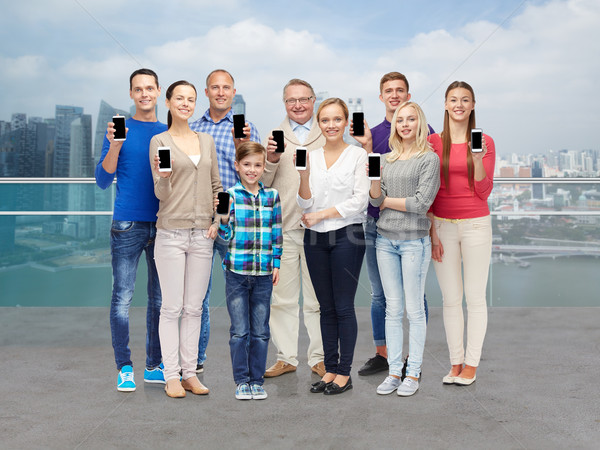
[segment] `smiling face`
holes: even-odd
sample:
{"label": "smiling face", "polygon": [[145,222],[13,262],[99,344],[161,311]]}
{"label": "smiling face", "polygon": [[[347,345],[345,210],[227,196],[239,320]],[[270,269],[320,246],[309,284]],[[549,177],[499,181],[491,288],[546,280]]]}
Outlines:
{"label": "smiling face", "polygon": [[413,144],[416,140],[419,124],[418,114],[414,107],[410,106],[406,106],[399,110],[396,117],[396,131],[399,137],[401,138],[405,145],[409,146]]}
{"label": "smiling face", "polygon": [[449,91],[446,97],[445,104],[445,110],[448,111],[449,117],[452,121],[461,122],[469,119],[472,111],[474,110],[475,104],[472,93],[466,88],[459,87]]}
{"label": "smiling face", "polygon": [[175,121],[177,119],[187,121],[193,114],[195,109],[196,99],[196,91],[192,86],[186,85],[179,85],[174,88],[170,98],[166,100],[166,105]]}
{"label": "smiling face", "polygon": [[[284,98],[287,115],[292,120],[302,125],[309,121],[313,114],[315,99],[312,92],[307,86],[301,85],[291,85],[286,88]],[[300,103],[300,99],[308,99],[305,104]]]}
{"label": "smiling face", "polygon": [[321,130],[327,141],[335,141],[343,139],[343,135],[348,122],[343,109],[340,105],[334,103],[323,107],[320,112],[318,118],[318,123]]}
{"label": "smiling face", "polygon": [[230,75],[225,72],[215,72],[210,77],[207,83],[207,88],[205,89],[205,93],[209,101],[211,111],[222,113],[226,113],[231,107],[236,91],[234,87],[234,83]]}
{"label": "smiling face", "polygon": [[160,89],[157,84],[156,80],[153,76],[144,74],[138,74],[131,79],[130,97],[134,102],[137,111],[145,113],[153,112],[155,109],[157,100],[160,94]]}
{"label": "smiling face", "polygon": [[408,89],[404,80],[397,79],[391,80],[383,84],[379,99],[384,103],[386,110],[386,114],[390,114],[392,115],[400,104],[410,100],[411,96],[408,91]]}
{"label": "smiling face", "polygon": [[239,162],[235,160],[235,168],[239,175],[242,183],[246,188],[250,189],[256,186],[264,171],[265,165],[265,157],[264,153],[252,153],[242,158]]}

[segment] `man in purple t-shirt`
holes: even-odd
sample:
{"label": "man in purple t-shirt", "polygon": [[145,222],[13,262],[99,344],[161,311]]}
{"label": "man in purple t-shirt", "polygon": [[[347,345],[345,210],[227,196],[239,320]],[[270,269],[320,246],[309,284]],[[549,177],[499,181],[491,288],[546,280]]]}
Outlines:
{"label": "man in purple t-shirt", "polygon": [[[376,257],[375,242],[377,234],[377,221],[379,217],[379,208],[369,205],[367,220],[365,224],[366,256],[367,268],[372,290],[371,316],[374,342],[376,349],[376,355],[368,360],[358,371],[359,375],[370,375],[388,370],[387,351],[385,336],[385,316],[386,300],[380,278]],[[390,152],[388,140],[391,132],[391,121],[398,106],[411,98],[408,81],[404,75],[398,72],[391,72],[384,75],[380,82],[380,100],[384,103],[386,111],[385,120],[371,129],[373,152],[384,154]],[[427,303],[425,299],[425,310],[427,314]],[[433,134],[433,130],[429,125],[429,131]]]}

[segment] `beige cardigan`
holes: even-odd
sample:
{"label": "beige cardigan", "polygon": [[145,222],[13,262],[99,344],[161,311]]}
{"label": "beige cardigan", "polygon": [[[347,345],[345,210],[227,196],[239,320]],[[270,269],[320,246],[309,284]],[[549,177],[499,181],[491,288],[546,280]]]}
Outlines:
{"label": "beige cardigan", "polygon": [[[312,125],[305,143],[300,143],[297,138],[290,125],[287,115],[278,129],[284,130],[284,141],[286,144],[285,151],[282,155],[278,163],[272,163],[267,161],[264,173],[261,180],[266,186],[274,188],[278,190],[280,196],[282,207],[283,229],[284,232],[295,229],[301,229],[300,220],[303,211],[298,205],[296,199],[300,183],[299,173],[294,166],[293,157],[298,146],[306,147],[309,153],[325,145],[325,139],[318,125],[316,117],[313,117]],[[267,143],[265,140],[265,148]]]}
{"label": "beige cardigan", "polygon": [[[149,157],[153,175],[155,195],[160,202],[156,227],[164,229],[187,229],[191,228],[208,229],[213,222],[214,212],[214,199],[217,193],[223,190],[220,180],[215,146],[213,138],[209,134],[197,132],[200,146],[200,159],[198,166],[194,164],[188,155],[179,149],[168,132],[164,132],[153,137],[150,143]],[[157,153],[157,148],[163,146],[171,148],[171,156],[173,160],[173,170],[171,176],[167,178],[160,177],[154,168],[154,158]]]}

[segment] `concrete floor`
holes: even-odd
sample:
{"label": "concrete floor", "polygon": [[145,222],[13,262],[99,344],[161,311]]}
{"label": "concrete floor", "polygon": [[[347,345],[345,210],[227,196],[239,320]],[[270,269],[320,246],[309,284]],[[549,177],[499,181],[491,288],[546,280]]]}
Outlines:
{"label": "concrete floor", "polygon": [[[133,393],[116,392],[116,377],[108,323],[108,310],[104,308],[0,308],[0,346],[4,363],[0,366],[0,448],[10,448],[283,448],[301,447],[341,449],[368,448],[533,448],[600,448],[600,352],[600,308],[492,308],[489,312],[489,326],[477,382],[469,387],[443,386],[440,379],[450,370],[440,308],[432,308],[420,390],[414,397],[378,396],[374,391],[386,374],[360,378],[355,372],[372,353],[369,309],[358,308],[359,334],[353,371],[354,389],[335,398],[309,393],[308,386],[319,378],[311,373],[302,354],[299,371],[266,381],[267,401],[235,401],[228,346],[228,315],[224,308],[213,308],[211,338],[203,381],[212,391],[206,398],[189,395],[184,399],[167,399],[162,386],[143,384],[145,309],[132,308],[132,349],[138,389]],[[307,339],[303,331],[299,352],[305,353]],[[271,345],[269,363],[274,362],[274,351]]]}

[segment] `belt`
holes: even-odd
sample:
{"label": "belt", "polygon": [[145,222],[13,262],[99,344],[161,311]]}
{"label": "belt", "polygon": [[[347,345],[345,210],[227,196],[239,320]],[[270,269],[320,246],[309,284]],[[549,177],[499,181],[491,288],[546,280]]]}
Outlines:
{"label": "belt", "polygon": [[452,223],[457,223],[468,220],[470,219],[454,219],[442,218],[434,215],[434,219],[441,220],[439,221],[444,221]]}

